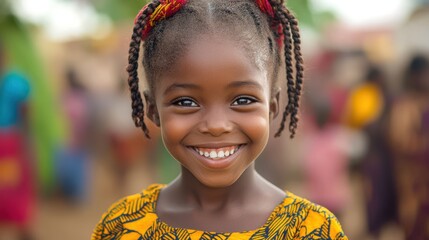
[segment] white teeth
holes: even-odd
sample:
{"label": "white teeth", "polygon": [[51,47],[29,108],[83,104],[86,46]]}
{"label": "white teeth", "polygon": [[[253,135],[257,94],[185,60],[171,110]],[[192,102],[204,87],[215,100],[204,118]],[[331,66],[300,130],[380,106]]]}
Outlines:
{"label": "white teeth", "polygon": [[225,150],[225,148],[222,149],[224,150],[220,150],[220,148],[217,152],[215,149],[211,150],[207,149],[208,150],[202,149],[194,148],[195,151],[202,156],[209,158],[214,159],[224,158],[232,155],[238,150],[239,146],[234,146],[236,147],[227,147],[231,150]]}

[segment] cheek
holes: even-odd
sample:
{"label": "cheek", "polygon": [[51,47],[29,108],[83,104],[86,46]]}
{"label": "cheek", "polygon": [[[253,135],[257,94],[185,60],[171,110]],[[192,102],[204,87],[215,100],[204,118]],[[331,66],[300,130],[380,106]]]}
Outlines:
{"label": "cheek", "polygon": [[264,147],[267,142],[269,137],[269,132],[270,122],[269,115],[264,112],[265,113],[255,116],[246,118],[241,120],[242,124],[241,123],[242,128],[248,136],[253,142],[257,142],[263,145]]}
{"label": "cheek", "polygon": [[254,121],[254,126],[253,128],[255,132],[255,135],[259,135],[262,139],[268,139],[269,135],[269,133],[270,121],[268,115],[267,117],[260,117],[250,120],[253,121]]}
{"label": "cheek", "polygon": [[[182,117],[178,115],[171,114],[165,113],[167,114],[161,114],[161,120],[160,118],[161,128],[161,133],[165,143],[168,144],[178,143],[189,133],[191,128],[192,128],[192,121],[190,121],[190,119],[186,117]],[[166,147],[170,147],[172,146],[168,146]]]}

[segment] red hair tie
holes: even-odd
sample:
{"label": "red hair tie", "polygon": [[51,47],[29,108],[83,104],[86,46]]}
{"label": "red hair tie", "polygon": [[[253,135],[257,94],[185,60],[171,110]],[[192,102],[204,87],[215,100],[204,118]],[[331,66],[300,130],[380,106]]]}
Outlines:
{"label": "red hair tie", "polygon": [[282,46],[284,38],[283,29],[283,27],[281,23],[277,20],[275,20],[275,16],[273,8],[269,0],[256,0],[257,5],[261,11],[262,12],[270,17],[271,27],[277,34],[278,35],[277,42],[280,47]]}
{"label": "red hair tie", "polygon": [[262,12],[268,15],[272,18],[274,17],[274,12],[272,7],[269,1],[270,0],[256,0],[256,2],[258,6]]}
{"label": "red hair tie", "polygon": [[[187,2],[187,0],[160,0],[160,3],[149,16],[146,21],[145,27],[144,28],[142,32],[142,39],[144,40],[148,35],[151,30],[155,25],[156,23],[173,15],[183,7]],[[148,5],[145,5],[140,11],[136,17],[134,22],[136,23],[145,10],[147,9]]]}

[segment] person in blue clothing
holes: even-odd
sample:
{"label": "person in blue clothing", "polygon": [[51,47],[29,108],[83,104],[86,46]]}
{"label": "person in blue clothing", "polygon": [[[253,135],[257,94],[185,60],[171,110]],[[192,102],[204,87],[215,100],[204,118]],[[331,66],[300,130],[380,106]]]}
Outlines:
{"label": "person in blue clothing", "polygon": [[26,147],[25,121],[26,104],[29,98],[31,88],[28,79],[17,71],[7,71],[5,65],[6,55],[0,45],[0,223],[15,226],[19,233],[21,239],[29,239],[29,223],[31,219],[34,202],[34,187],[32,177],[28,151],[29,147]]}

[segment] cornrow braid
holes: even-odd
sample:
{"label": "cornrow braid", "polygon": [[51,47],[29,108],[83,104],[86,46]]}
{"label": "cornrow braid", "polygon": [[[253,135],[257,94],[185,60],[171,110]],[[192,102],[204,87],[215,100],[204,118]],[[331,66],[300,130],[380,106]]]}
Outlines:
{"label": "cornrow braid", "polygon": [[127,70],[129,76],[128,79],[128,83],[131,95],[132,117],[136,127],[140,127],[143,131],[146,137],[150,138],[148,129],[144,121],[144,106],[141,94],[139,90],[138,66],[138,62],[142,37],[142,32],[145,27],[145,24],[147,24],[147,20],[160,3],[158,0],[152,1],[154,2],[148,4],[146,8],[139,14],[134,26],[129,49],[129,54]]}
{"label": "cornrow braid", "polygon": [[[289,130],[291,134],[290,137],[293,138],[296,132],[298,125],[299,118],[298,120],[299,99],[301,94],[303,79],[303,62],[300,45],[301,43],[298,23],[296,19],[284,5],[282,0],[278,1],[274,0],[270,0],[270,3],[274,10],[275,17],[270,19],[273,23],[280,22],[283,29],[284,54],[285,58],[288,101],[284,111],[280,125],[280,127],[274,137],[279,137],[284,129],[287,116],[290,114]],[[293,64],[295,64],[295,82],[293,78]],[[292,54],[294,57],[295,62],[292,61]]]}

